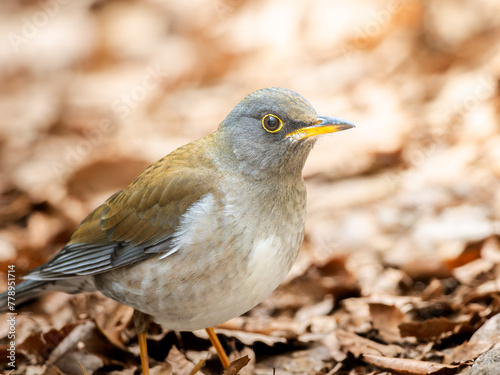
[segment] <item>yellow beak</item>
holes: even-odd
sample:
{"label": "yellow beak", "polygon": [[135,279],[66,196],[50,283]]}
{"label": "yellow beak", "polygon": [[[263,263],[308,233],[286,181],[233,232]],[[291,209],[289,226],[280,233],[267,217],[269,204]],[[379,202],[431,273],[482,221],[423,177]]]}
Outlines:
{"label": "yellow beak", "polygon": [[347,121],[337,118],[322,116],[318,116],[318,120],[315,124],[297,129],[287,134],[286,137],[291,137],[296,140],[300,140],[306,138],[323,134],[327,134],[349,129],[355,127],[353,124]]}

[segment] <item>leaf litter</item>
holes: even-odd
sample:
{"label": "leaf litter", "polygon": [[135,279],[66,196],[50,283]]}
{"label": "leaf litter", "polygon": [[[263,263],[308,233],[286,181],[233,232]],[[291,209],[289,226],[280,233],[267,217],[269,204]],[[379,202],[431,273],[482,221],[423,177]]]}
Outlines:
{"label": "leaf litter", "polygon": [[[215,328],[234,362],[224,372],[204,332],[171,332],[152,323],[148,334],[151,374],[390,374],[494,374],[499,365],[500,269],[500,137],[499,128],[500,28],[498,3],[485,1],[409,1],[301,2],[201,0],[195,8],[187,3],[149,1],[58,3],[34,35],[24,35],[23,22],[33,22],[55,2],[32,1],[0,5],[0,31],[10,36],[7,54],[0,54],[2,92],[0,98],[0,287],[6,289],[8,265],[16,264],[16,278],[48,260],[67,240],[80,221],[104,199],[131,181],[144,167],[185,143],[209,133],[240,98],[262,86],[285,86],[300,92],[324,115],[338,115],[357,123],[355,131],[319,141],[303,171],[308,189],[308,219],[302,252],[287,279],[269,298],[244,315]],[[92,374],[136,375],[141,371],[137,338],[131,318],[132,310],[98,294],[65,295],[52,292],[17,310],[15,374]],[[7,358],[9,345],[7,320],[0,318],[0,358]],[[271,25],[281,30],[278,38],[267,31]],[[147,91],[142,84],[146,76],[151,84]],[[1,371],[11,371],[1,360]]]}

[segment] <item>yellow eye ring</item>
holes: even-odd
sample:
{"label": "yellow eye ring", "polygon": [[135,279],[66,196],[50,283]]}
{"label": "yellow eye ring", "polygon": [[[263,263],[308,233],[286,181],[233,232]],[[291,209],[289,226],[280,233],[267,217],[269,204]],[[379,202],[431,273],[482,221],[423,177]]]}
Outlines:
{"label": "yellow eye ring", "polygon": [[262,125],[264,129],[268,132],[273,133],[279,132],[282,128],[283,124],[282,120],[278,117],[272,114],[266,114],[262,119]]}

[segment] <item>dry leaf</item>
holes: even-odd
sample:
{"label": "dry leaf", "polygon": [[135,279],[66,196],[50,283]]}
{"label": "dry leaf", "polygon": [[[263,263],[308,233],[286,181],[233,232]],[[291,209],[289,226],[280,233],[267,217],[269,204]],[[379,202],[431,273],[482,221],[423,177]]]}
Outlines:
{"label": "dry leaf", "polygon": [[369,303],[370,314],[373,322],[373,327],[379,331],[379,334],[385,342],[390,343],[399,342],[401,339],[399,328],[400,323],[405,320],[405,316],[397,307],[378,303]]}
{"label": "dry leaf", "polygon": [[406,337],[411,336],[415,337],[420,340],[427,341],[438,338],[444,333],[451,332],[459,323],[453,322],[446,318],[442,317],[440,318],[436,318],[430,319],[420,322],[404,322],[399,325],[399,329],[402,337]]}
{"label": "dry leaf", "polygon": [[363,355],[362,360],[374,366],[380,367],[400,374],[423,375],[440,375],[455,374],[459,366],[451,365],[446,365],[403,358],[391,358],[374,355]]}
{"label": "dry leaf", "polygon": [[402,353],[404,351],[401,347],[394,345],[384,345],[349,332],[339,330],[335,333],[338,339],[339,344],[343,351],[350,352],[356,357],[367,354],[394,356]]}
{"label": "dry leaf", "polygon": [[237,375],[240,370],[244,367],[250,362],[250,358],[248,354],[242,357],[234,360],[229,364],[229,366],[220,374],[223,375]]}
{"label": "dry leaf", "polygon": [[164,362],[150,368],[150,375],[172,375],[174,374],[172,366],[169,362]]}
{"label": "dry leaf", "polygon": [[107,311],[106,314],[95,314],[95,323],[100,332],[114,345],[123,350],[127,350],[122,340],[122,332],[131,322],[133,314],[133,308],[119,304],[114,304],[115,308],[111,311]]}
{"label": "dry leaf", "polygon": [[[173,346],[170,350],[166,359],[167,362],[171,365],[172,369],[172,375],[191,375],[192,371],[195,366],[195,364],[190,361],[178,350],[176,346]],[[201,372],[196,372],[197,375],[201,375]]]}
{"label": "dry leaf", "polygon": [[456,348],[449,360],[449,362],[460,362],[474,359],[483,353],[494,347],[500,347],[500,343],[498,339],[500,336],[500,313],[491,318],[475,332],[468,342]]}

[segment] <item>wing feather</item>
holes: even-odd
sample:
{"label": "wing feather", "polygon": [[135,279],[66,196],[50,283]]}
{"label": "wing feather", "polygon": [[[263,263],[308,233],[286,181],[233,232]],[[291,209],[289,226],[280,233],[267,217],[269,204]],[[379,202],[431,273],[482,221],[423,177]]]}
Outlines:
{"label": "wing feather", "polygon": [[214,193],[217,170],[214,166],[211,159],[205,156],[202,148],[207,140],[203,139],[180,148],[149,167],[125,189],[111,196],[105,203],[94,210],[78,227],[67,244],[54,258],[25,276],[29,279],[50,280],[96,274],[142,261],[160,253],[169,254],[172,249],[172,241],[181,218],[188,208],[208,193]]}

